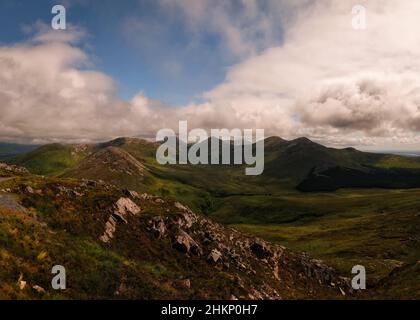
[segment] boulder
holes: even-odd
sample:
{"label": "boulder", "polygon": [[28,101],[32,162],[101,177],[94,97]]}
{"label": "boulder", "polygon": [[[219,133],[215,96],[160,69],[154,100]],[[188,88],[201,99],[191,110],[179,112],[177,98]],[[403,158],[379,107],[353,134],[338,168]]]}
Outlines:
{"label": "boulder", "polygon": [[117,201],[116,206],[116,208],[118,213],[123,216],[128,213],[135,214],[139,213],[141,210],[131,199],[127,198],[121,198]]}
{"label": "boulder", "polygon": [[166,226],[164,220],[160,216],[158,217],[154,217],[150,223],[152,224],[152,229],[154,232],[155,236],[159,239],[160,239],[165,235],[166,231]]}
{"label": "boulder", "polygon": [[218,263],[221,259],[222,258],[222,254],[219,250],[215,249],[213,249],[210,253],[207,258],[207,261],[213,264],[214,264]]}
{"label": "boulder", "polygon": [[32,194],[34,194],[34,191],[32,187],[28,186],[26,186],[25,191],[25,193]]}
{"label": "boulder", "polygon": [[179,251],[186,253],[191,253],[198,256],[202,255],[202,250],[195,240],[191,238],[192,237],[185,232],[186,231],[180,230],[177,235],[176,235],[174,240],[173,247]]}
{"label": "boulder", "polygon": [[256,240],[250,245],[250,249],[258,258],[262,259],[270,257],[274,256],[270,249],[264,242],[260,240]]}
{"label": "boulder", "polygon": [[35,284],[32,288],[39,293],[42,294],[46,292],[45,289],[40,286],[36,285]]}
{"label": "boulder", "polygon": [[133,199],[140,198],[139,194],[135,191],[127,190],[129,189],[124,189],[123,191],[124,195],[126,195],[128,197],[135,198]]}
{"label": "boulder", "polygon": [[190,279],[178,279],[173,281],[172,280],[172,284],[175,288],[180,289],[187,289],[191,288],[191,283]]}

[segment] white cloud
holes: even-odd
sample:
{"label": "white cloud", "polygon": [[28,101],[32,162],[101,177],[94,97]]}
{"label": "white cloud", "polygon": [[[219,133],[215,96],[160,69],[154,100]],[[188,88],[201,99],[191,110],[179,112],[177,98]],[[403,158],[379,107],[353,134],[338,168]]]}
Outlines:
{"label": "white cloud", "polygon": [[[413,0],[398,1],[386,0],[361,1],[367,8],[368,25],[365,31],[352,30],[351,10],[355,2],[350,0],[286,1],[265,1],[266,8],[263,12],[260,1],[239,1],[241,10],[235,15],[234,8],[222,2],[195,1],[186,3],[182,0],[169,1],[161,0],[163,10],[180,9],[195,37],[210,30],[219,34],[223,40],[223,48],[233,54],[243,57],[243,61],[228,70],[225,81],[203,95],[204,102],[173,109],[140,93],[129,102],[116,98],[113,80],[103,73],[85,69],[90,63],[88,55],[74,43],[83,34],[74,30],[61,37],[41,32],[25,43],[0,47],[0,135],[3,139],[16,140],[51,141],[98,140],[121,136],[153,136],[161,128],[177,128],[177,120],[189,120],[190,127],[215,128],[265,128],[268,135],[278,135],[288,138],[305,135],[320,142],[336,145],[382,145],[420,142],[417,132],[420,130],[420,41],[416,34],[420,12],[420,2]],[[283,43],[274,45],[271,31],[278,13],[284,9],[281,18],[284,35]],[[165,67],[178,73],[180,66],[169,62]],[[265,35],[258,44],[252,41],[260,34]],[[150,43],[159,40],[152,37]]]}
{"label": "white cloud", "polygon": [[[420,127],[420,40],[414,35],[420,14],[420,2],[413,0],[395,2],[390,0],[364,1],[368,15],[368,29],[361,31],[354,30],[351,26],[353,1],[339,1],[320,0],[300,10],[297,19],[288,25],[283,45],[269,49],[264,52],[233,67],[228,74],[225,82],[204,95],[211,101],[227,101],[236,109],[248,108],[256,113],[262,112],[261,126],[268,124],[269,133],[275,134],[287,128],[286,136],[307,135],[326,143],[343,144],[385,143],[390,140],[418,142],[417,132]],[[273,124],[272,116],[277,116],[279,105],[286,118],[276,118],[277,126]]]}

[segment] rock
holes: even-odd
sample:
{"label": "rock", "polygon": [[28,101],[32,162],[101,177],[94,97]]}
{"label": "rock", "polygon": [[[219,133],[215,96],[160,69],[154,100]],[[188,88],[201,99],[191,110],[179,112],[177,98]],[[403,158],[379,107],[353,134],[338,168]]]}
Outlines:
{"label": "rock", "polygon": [[184,211],[190,212],[190,210],[186,207],[180,203],[179,202],[175,202],[174,206],[178,209]]}
{"label": "rock", "polygon": [[140,197],[139,194],[135,191],[127,190],[129,189],[124,189],[123,191],[124,195],[125,195],[132,198],[137,199],[141,198]]}
{"label": "rock", "polygon": [[26,168],[17,166],[15,165],[9,165],[4,163],[0,163],[0,169],[7,171],[11,174],[20,176],[22,175],[26,175],[30,173]]}
{"label": "rock", "polygon": [[187,253],[191,252],[192,253],[199,256],[202,255],[202,250],[195,240],[191,238],[192,237],[185,232],[186,231],[180,230],[176,236],[174,240],[173,247],[182,252]]}
{"label": "rock", "polygon": [[191,214],[184,214],[184,224],[186,227],[187,228],[191,228],[194,223],[197,222],[196,216],[195,216]]}
{"label": "rock", "polygon": [[123,215],[118,212],[114,212],[112,215],[116,220],[124,223],[127,224],[128,222],[124,217]]}
{"label": "rock", "polygon": [[123,216],[127,213],[136,214],[140,212],[141,210],[131,199],[127,198],[121,198],[116,202],[117,212]]}
{"label": "rock", "polygon": [[105,243],[108,243],[113,237],[114,234],[116,230],[116,222],[115,218],[111,215],[106,223],[105,228],[104,234],[99,239]]}
{"label": "rock", "polygon": [[41,287],[37,285],[34,285],[32,288],[39,293],[42,294],[46,292],[45,289],[44,289]]}
{"label": "rock", "polygon": [[75,190],[74,191],[73,189],[72,194],[77,197],[82,197],[83,195],[83,194]]}
{"label": "rock", "polygon": [[139,197],[143,200],[149,200],[153,199],[153,196],[149,194],[145,193],[144,193]]}
{"label": "rock", "polygon": [[165,235],[166,231],[166,226],[164,220],[160,216],[158,217],[154,217],[151,222],[153,224],[152,229],[154,231],[155,235],[158,239],[160,239]]}
{"label": "rock", "polygon": [[261,259],[274,256],[270,249],[264,242],[260,240],[256,240],[255,242],[250,245],[250,249],[257,257]]}
{"label": "rock", "polygon": [[155,201],[155,203],[163,204],[164,202],[164,200],[160,198],[157,198]]}
{"label": "rock", "polygon": [[187,289],[191,288],[191,283],[190,279],[177,279],[172,282],[172,284],[175,288],[182,289]]}
{"label": "rock", "polygon": [[19,282],[19,286],[20,290],[24,290],[26,288],[27,284],[27,282],[22,280]]}
{"label": "rock", "polygon": [[207,261],[213,264],[215,264],[221,259],[222,255],[222,254],[219,250],[215,249],[213,249],[207,258]]}
{"label": "rock", "polygon": [[108,243],[113,237],[116,230],[117,222],[128,224],[126,217],[127,214],[136,214],[142,210],[132,201],[128,198],[120,198],[115,205],[115,210],[110,216],[108,220],[105,225],[105,230],[103,234],[99,239],[105,243]]}
{"label": "rock", "polygon": [[18,286],[19,286],[20,290],[24,290],[26,288],[27,284],[27,282],[23,280],[23,274],[21,273],[17,282]]}
{"label": "rock", "polygon": [[276,280],[280,280],[279,273],[279,268],[278,263],[276,263],[273,270],[273,275]]}
{"label": "rock", "polygon": [[26,186],[25,191],[26,193],[30,194],[34,194],[34,191],[32,187],[28,186]]}

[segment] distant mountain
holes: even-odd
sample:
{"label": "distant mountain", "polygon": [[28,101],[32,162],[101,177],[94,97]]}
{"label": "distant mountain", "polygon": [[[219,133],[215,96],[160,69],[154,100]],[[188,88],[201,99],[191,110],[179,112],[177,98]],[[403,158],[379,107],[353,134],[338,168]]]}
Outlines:
{"label": "distant mountain", "polygon": [[322,145],[313,142],[306,138],[300,138],[291,141],[279,140],[271,140],[269,146],[269,151],[266,155],[266,162],[264,175],[277,177],[290,180],[292,184],[296,184],[307,176],[310,171],[315,168],[319,170],[333,166],[343,166],[355,168],[360,168],[362,164],[367,163],[371,164],[377,161],[382,156],[360,152],[354,149],[338,149],[328,148]]}
{"label": "distant mountain", "polygon": [[[258,179],[263,179],[264,183],[283,188],[294,188],[300,185],[300,190],[307,190],[309,185],[316,185],[305,182],[306,187],[302,187],[301,182],[309,180],[314,181],[316,174],[327,171],[332,168],[347,168],[339,172],[342,180],[348,169],[352,169],[352,174],[365,172],[367,167],[376,168],[376,174],[380,173],[382,181],[387,178],[386,169],[395,168],[410,170],[420,169],[420,158],[362,152],[352,148],[339,149],[329,148],[305,138],[300,138],[289,141],[276,137],[270,137],[265,140],[265,169],[263,175],[254,179],[244,179],[243,166],[204,166],[182,165],[162,166],[158,164],[155,159],[157,147],[161,144],[135,138],[120,138],[104,143],[88,145],[68,145],[58,144],[46,145],[30,152],[13,158],[10,162],[28,168],[32,173],[47,175],[57,175],[64,174],[68,176],[91,178],[105,177],[114,183],[123,180],[127,183],[135,180],[135,175],[125,174],[125,178],[118,174],[115,167],[111,168],[110,163],[105,161],[102,157],[108,157],[112,159],[120,157],[115,163],[123,163],[135,166],[132,160],[136,160],[147,169],[148,176],[151,180],[153,175],[203,189],[210,190],[218,190],[222,193],[235,193],[237,189],[243,192],[246,185],[259,184]],[[210,159],[212,154],[211,143],[215,138],[207,140]],[[231,165],[233,162],[233,146],[231,142]],[[346,183],[341,183],[340,186],[346,187]],[[382,182],[391,187],[393,184]],[[143,180],[140,175],[137,180]],[[335,185],[329,189],[335,190]]]}
{"label": "distant mountain", "polygon": [[35,149],[39,147],[39,145],[27,145],[23,144],[5,143],[0,142],[0,160],[5,160],[11,158],[20,154],[26,153]]}

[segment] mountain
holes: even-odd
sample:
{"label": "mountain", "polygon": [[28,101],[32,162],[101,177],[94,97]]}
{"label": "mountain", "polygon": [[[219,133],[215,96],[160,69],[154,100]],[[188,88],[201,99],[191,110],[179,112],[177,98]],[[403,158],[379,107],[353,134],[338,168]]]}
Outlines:
{"label": "mountain", "polygon": [[[82,177],[96,179],[101,176],[108,182],[123,182],[128,187],[135,188],[135,180],[140,182],[143,178],[133,176],[133,172],[121,170],[118,174],[116,169],[109,166],[117,157],[128,166],[143,166],[146,170],[150,185],[152,181],[163,180],[190,186],[215,194],[223,195],[245,193],[269,193],[279,189],[292,189],[297,188],[302,191],[332,190],[348,187],[398,187],[403,188],[417,186],[416,170],[420,168],[420,157],[410,157],[362,152],[353,148],[337,149],[325,147],[306,138],[300,138],[289,141],[276,137],[270,137],[265,140],[265,169],[262,177],[251,178],[243,176],[244,166],[233,165],[233,143],[230,144],[231,161],[230,165],[197,165],[181,165],[161,166],[156,161],[156,151],[160,144],[134,138],[119,138],[105,143],[88,145],[69,145],[55,144],[43,146],[33,151],[13,158],[9,162],[13,164],[24,166],[34,173],[45,175],[63,175],[67,177]],[[407,183],[393,183],[394,177],[389,169],[400,169],[408,175],[413,174]],[[360,179],[370,179],[373,183],[354,183],[355,176],[360,176]],[[327,172],[339,172],[340,184],[337,176],[323,179]],[[211,146],[215,138],[207,140],[210,159],[214,151]],[[321,176],[323,185],[321,189],[317,188]],[[103,157],[108,157],[113,161],[106,161]],[[264,181],[265,188],[258,182]],[[369,168],[369,176],[364,175]],[[219,152],[221,155],[221,144],[219,144]]]}
{"label": "mountain", "polygon": [[115,185],[119,185],[128,188],[138,190],[145,190],[145,184],[147,185],[152,183],[152,178],[146,167],[129,153],[123,149],[113,146],[109,146],[103,145],[102,148],[83,159],[73,168],[66,171],[62,176],[65,177],[81,178],[95,180],[102,180]]}
{"label": "mountain", "polygon": [[8,143],[4,143],[0,142],[0,160],[4,160],[9,159],[16,156],[20,154],[26,153],[35,149],[39,147],[38,145],[28,145],[20,144]]}
{"label": "mountain", "polygon": [[343,166],[357,168],[361,168],[362,164],[367,163],[373,163],[379,159],[382,155],[371,154],[360,152],[354,149],[337,149],[329,148],[313,142],[306,138],[301,138],[290,141],[279,140],[274,146],[272,141],[269,146],[270,150],[266,156],[266,162],[264,174],[267,176],[272,176],[288,180],[295,185],[308,175],[311,170],[315,168],[319,170],[333,166]]}

